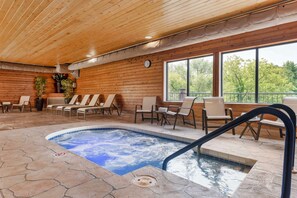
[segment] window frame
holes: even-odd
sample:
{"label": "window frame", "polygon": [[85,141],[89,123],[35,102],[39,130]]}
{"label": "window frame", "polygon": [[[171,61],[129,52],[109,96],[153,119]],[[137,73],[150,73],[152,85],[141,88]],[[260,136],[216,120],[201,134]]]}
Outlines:
{"label": "window frame", "polygon": [[[261,46],[251,47],[241,49],[237,50],[224,51],[220,52],[220,75],[219,84],[220,88],[219,88],[221,97],[224,97],[223,87],[224,85],[223,81],[224,61],[223,55],[225,54],[238,52],[250,50],[255,50],[255,102],[251,103],[252,104],[272,104],[263,102],[259,103],[259,49],[283,45],[295,43],[297,44],[297,41],[289,41],[287,42],[282,42],[274,44],[269,44]],[[239,104],[245,104],[247,103],[233,102],[226,102],[232,104],[232,103]]]}
{"label": "window frame", "polygon": [[164,84],[165,86],[164,91],[165,89],[164,98],[164,102],[183,102],[178,100],[176,101],[172,101],[168,100],[168,64],[174,62],[182,61],[186,61],[187,65],[187,80],[186,85],[187,83],[186,92],[186,96],[189,96],[190,88],[190,60],[193,59],[202,58],[212,56],[212,62],[213,60],[212,69],[212,88],[211,92],[212,91],[211,95],[213,96],[214,90],[213,81],[214,83],[214,70],[215,64],[214,66],[215,54],[213,53],[209,53],[211,54],[206,54],[199,56],[190,57],[179,59],[172,60],[166,61],[164,63],[164,67],[165,72],[164,73],[164,78],[165,82]]}

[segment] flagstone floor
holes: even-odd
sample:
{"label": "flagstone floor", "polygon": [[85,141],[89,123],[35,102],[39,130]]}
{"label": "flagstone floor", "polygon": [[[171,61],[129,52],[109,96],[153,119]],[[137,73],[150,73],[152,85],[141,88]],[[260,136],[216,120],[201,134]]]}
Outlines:
{"label": "flagstone floor", "polygon": [[[162,127],[156,124],[142,123],[134,124],[131,115],[113,116],[90,116],[87,121],[75,118],[70,118],[43,112],[32,112],[20,113],[14,112],[10,113],[0,114],[0,197],[99,197],[206,197],[224,197],[217,192],[171,174],[149,166],[132,172],[123,176],[116,175],[81,157],[76,155],[53,143],[46,140],[45,135],[64,129],[94,125],[104,127],[108,126],[137,129],[142,131],[167,137],[167,136],[188,141],[192,141],[204,135],[202,130],[178,126],[174,131],[171,126]],[[203,147],[202,152],[219,157],[248,164],[256,163],[232,197],[280,197],[282,176],[283,150],[283,140],[274,140],[261,138],[258,142],[254,140],[249,135],[239,140],[238,135],[225,134],[207,143]],[[155,186],[147,188],[138,187],[131,182],[134,177],[146,175],[156,178],[157,182]],[[297,175],[295,174],[292,179],[291,197],[297,197]]]}

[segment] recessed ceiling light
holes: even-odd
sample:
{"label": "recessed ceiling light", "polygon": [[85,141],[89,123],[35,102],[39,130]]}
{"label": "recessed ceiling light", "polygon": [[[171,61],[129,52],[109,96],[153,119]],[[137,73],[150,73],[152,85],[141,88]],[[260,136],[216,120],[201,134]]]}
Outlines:
{"label": "recessed ceiling light", "polygon": [[89,58],[93,56],[91,54],[87,54],[87,55],[85,56]]}
{"label": "recessed ceiling light", "polygon": [[152,36],[145,36],[145,39],[152,39]]}

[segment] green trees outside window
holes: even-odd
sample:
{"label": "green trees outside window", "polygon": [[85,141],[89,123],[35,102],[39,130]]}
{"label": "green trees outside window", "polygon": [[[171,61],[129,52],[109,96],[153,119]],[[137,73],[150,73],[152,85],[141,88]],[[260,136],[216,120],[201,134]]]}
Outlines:
{"label": "green trees outside window", "polygon": [[202,97],[211,96],[212,94],[213,72],[213,56],[207,56],[203,57],[193,58],[190,59],[168,62],[166,66],[167,76],[167,82],[166,86],[167,92],[167,101],[182,101],[185,96],[198,96],[198,99],[202,100]]}
{"label": "green trees outside window", "polygon": [[285,44],[240,51],[222,54],[222,58],[223,62],[222,67],[222,94],[227,102],[249,103],[253,103],[257,102],[262,103],[281,103],[284,96],[297,96],[297,57],[295,54],[297,51],[297,43],[291,43],[289,44]]}

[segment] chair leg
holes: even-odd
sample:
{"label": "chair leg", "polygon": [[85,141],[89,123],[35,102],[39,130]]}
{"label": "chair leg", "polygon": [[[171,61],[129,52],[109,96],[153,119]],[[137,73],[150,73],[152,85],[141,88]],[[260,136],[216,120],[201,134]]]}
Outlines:
{"label": "chair leg", "polygon": [[173,128],[174,130],[176,125],[178,115],[176,113],[175,118],[175,120]]}
{"label": "chair leg", "polygon": [[255,140],[258,140],[260,135],[261,128],[262,124],[260,123],[258,123],[258,128],[256,138]]}
{"label": "chair leg", "polygon": [[206,117],[205,119],[205,123],[204,121],[205,129],[205,133],[207,136],[208,132],[208,125],[207,121],[208,121]]}
{"label": "chair leg", "polygon": [[137,112],[135,112],[134,120],[134,124],[135,122],[136,124]]}
{"label": "chair leg", "polygon": [[279,127],[280,136],[282,139],[284,134],[282,133],[282,129],[280,128]]}
{"label": "chair leg", "polygon": [[206,111],[202,110],[202,130],[205,130],[205,112]]}
{"label": "chair leg", "polygon": [[196,128],[196,124],[194,111],[192,111],[193,119],[193,123],[195,130]]}
{"label": "chair leg", "polygon": [[151,113],[151,124],[153,124],[153,110]]}
{"label": "chair leg", "polygon": [[184,126],[185,124],[185,120],[184,116],[182,116],[183,124]]}

